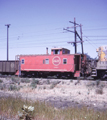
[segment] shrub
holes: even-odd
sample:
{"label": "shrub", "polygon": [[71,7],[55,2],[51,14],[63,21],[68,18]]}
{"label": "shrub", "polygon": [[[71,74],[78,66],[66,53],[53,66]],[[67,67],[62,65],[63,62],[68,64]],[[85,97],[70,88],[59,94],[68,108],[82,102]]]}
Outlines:
{"label": "shrub", "polygon": [[12,81],[17,83],[19,81],[17,77],[13,76],[11,78]]}
{"label": "shrub", "polygon": [[30,83],[30,80],[28,79],[21,79],[21,82],[24,83]]}
{"label": "shrub", "polygon": [[60,82],[56,81],[58,82],[54,82],[50,85],[50,89],[52,89]]}
{"label": "shrub", "polygon": [[10,91],[17,91],[21,88],[19,88],[15,85],[10,85],[9,88]]}
{"label": "shrub", "polygon": [[1,83],[4,81],[0,80],[0,84]]}
{"label": "shrub", "polygon": [[32,84],[39,84],[39,80],[37,80],[33,79],[32,82]]}
{"label": "shrub", "polygon": [[43,89],[46,89],[46,86],[43,86]]}
{"label": "shrub", "polygon": [[37,84],[39,84],[39,80],[37,80],[33,79],[32,83],[30,85],[33,89],[37,88]]}
{"label": "shrub", "polygon": [[100,84],[100,80],[96,80],[96,86],[98,87]]}
{"label": "shrub", "polygon": [[103,88],[99,87],[101,88],[96,88],[95,92],[97,93],[95,94],[103,94]]}
{"label": "shrub", "polygon": [[6,85],[4,84],[0,84],[0,90],[4,90],[6,87]]}
{"label": "shrub", "polygon": [[70,79],[70,82],[73,82],[73,79]]}
{"label": "shrub", "polygon": [[47,84],[50,84],[50,80],[48,78],[47,80]]}
{"label": "shrub", "polygon": [[94,82],[90,82],[86,85],[89,90],[91,90],[95,87],[95,83]]}
{"label": "shrub", "polygon": [[33,89],[37,88],[37,84],[33,84],[31,83],[30,85],[32,88]]}

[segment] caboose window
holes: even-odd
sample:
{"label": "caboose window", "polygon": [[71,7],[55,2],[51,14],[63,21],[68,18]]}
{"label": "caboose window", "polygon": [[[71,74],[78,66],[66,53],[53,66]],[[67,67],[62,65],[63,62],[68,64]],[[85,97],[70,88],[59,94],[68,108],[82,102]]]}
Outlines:
{"label": "caboose window", "polygon": [[60,54],[60,50],[53,50],[53,54]]}
{"label": "caboose window", "polygon": [[24,59],[22,59],[21,62],[21,64],[24,64]]}
{"label": "caboose window", "polygon": [[65,57],[63,60],[63,64],[67,64],[67,59]]}
{"label": "caboose window", "polygon": [[65,50],[63,48],[63,54],[65,54]]}
{"label": "caboose window", "polygon": [[68,54],[70,54],[70,51],[67,51]]}
{"label": "caboose window", "polygon": [[49,59],[45,59],[45,64],[49,64]]}

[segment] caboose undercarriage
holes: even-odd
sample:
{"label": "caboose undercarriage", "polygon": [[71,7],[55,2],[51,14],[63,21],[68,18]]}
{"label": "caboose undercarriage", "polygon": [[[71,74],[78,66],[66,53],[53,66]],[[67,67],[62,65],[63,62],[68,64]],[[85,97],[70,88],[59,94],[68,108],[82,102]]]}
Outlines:
{"label": "caboose undercarriage", "polygon": [[32,71],[28,72],[24,71],[21,71],[21,77],[35,77],[46,78],[50,77],[59,78],[68,78],[69,79],[74,77],[74,74],[70,72],[49,72],[45,71],[47,72],[41,71]]}

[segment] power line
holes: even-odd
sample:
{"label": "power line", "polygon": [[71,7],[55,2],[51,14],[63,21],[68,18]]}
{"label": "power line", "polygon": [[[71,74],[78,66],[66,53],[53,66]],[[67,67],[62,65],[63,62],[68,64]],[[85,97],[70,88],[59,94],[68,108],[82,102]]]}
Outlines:
{"label": "power line", "polygon": [[[88,37],[107,37],[107,36],[87,36]],[[86,37],[86,36],[82,36],[85,37]]]}
{"label": "power line", "polygon": [[107,28],[91,28],[89,29],[85,29],[82,31],[93,30],[103,30],[107,29]]}

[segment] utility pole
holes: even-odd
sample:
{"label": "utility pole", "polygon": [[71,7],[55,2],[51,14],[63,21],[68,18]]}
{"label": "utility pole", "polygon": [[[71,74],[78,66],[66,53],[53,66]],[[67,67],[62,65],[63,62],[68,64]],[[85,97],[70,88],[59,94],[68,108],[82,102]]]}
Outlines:
{"label": "utility pole", "polygon": [[[82,53],[83,55],[83,46],[82,33],[82,29],[81,25],[82,27],[81,23],[80,25],[76,23],[76,21],[74,17],[74,22],[70,21],[69,22],[74,24],[74,27],[67,27],[66,29],[62,29],[68,31],[69,32],[73,32],[74,34],[74,39],[75,41],[74,42],[67,42],[72,44],[73,43],[73,44],[75,47],[75,55],[77,52],[77,43],[81,43]],[[80,27],[81,38],[79,35],[77,31],[76,32],[76,27]],[[74,31],[69,30],[69,28],[74,28]],[[77,36],[80,40],[81,41],[77,41]]]}
{"label": "utility pole", "polygon": [[80,23],[80,29],[81,37],[80,41],[81,39],[81,44],[82,54],[84,54],[83,48],[83,44],[82,35],[82,25]]}
{"label": "utility pole", "polygon": [[8,57],[9,49],[8,45],[9,41],[8,36],[8,29],[10,25],[11,24],[7,24],[4,26],[7,26],[7,60],[8,62]]}
{"label": "utility pole", "polygon": [[74,31],[75,43],[74,42],[75,48],[75,53],[77,53],[77,43],[76,30],[76,22],[74,17]]}

